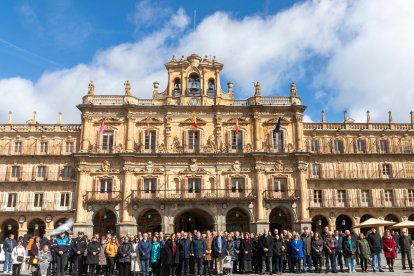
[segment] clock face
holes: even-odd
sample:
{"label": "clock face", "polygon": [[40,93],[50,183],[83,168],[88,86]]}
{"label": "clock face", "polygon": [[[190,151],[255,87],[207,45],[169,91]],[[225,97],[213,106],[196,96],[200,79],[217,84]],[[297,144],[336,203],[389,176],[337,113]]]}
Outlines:
{"label": "clock face", "polygon": [[200,101],[196,98],[191,98],[189,102],[189,104],[193,106],[198,105],[198,101]]}

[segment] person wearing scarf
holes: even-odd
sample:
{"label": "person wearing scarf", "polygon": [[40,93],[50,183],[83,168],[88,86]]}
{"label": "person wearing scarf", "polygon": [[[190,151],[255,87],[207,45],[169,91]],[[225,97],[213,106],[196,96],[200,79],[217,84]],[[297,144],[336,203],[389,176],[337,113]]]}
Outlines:
{"label": "person wearing scarf", "polygon": [[345,257],[347,266],[348,268],[348,272],[351,273],[356,272],[355,263],[354,261],[357,249],[357,245],[356,245],[355,241],[352,240],[352,235],[348,234],[345,238],[346,239],[343,245],[343,253]]}

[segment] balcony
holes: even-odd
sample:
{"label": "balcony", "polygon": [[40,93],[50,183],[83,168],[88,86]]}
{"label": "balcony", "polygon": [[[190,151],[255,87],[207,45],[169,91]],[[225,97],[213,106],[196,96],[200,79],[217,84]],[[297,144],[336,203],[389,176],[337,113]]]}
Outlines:
{"label": "balcony", "polygon": [[170,202],[178,201],[250,201],[255,199],[254,190],[250,189],[245,189],[241,190],[235,189],[218,189],[210,190],[212,189],[188,190],[182,190],[173,189],[169,190],[159,190],[155,191],[147,190],[132,190],[132,201],[172,201]]}
{"label": "balcony", "polygon": [[39,182],[43,182],[48,181],[46,182],[57,181],[72,181],[76,180],[76,175],[73,170],[70,175],[66,176],[63,173],[59,172],[48,172],[43,176],[38,176],[36,171],[35,173],[34,173],[30,171],[29,172],[25,171],[20,171],[19,174],[15,175],[15,176],[10,172],[0,172],[0,182],[32,182],[36,181]]}
{"label": "balcony", "polygon": [[122,201],[122,193],[119,191],[102,192],[98,190],[96,191],[87,191],[85,195],[84,196],[84,201],[88,202],[105,203],[114,203]]}
{"label": "balcony", "polygon": [[383,174],[382,170],[375,170],[358,168],[354,169],[344,170],[339,169],[333,170],[327,170],[322,168],[319,173],[314,175],[311,168],[309,171],[308,178],[311,179],[414,179],[414,171],[410,169],[393,170],[388,174]]}
{"label": "balcony", "polygon": [[272,190],[265,190],[264,193],[264,200],[267,201],[295,201],[299,199],[299,191],[297,190],[276,191]]}
{"label": "balcony", "polygon": [[408,202],[408,200],[400,199],[402,200],[396,198],[390,201],[385,200],[385,198],[371,198],[366,201],[359,197],[353,198],[346,197],[345,199],[341,201],[336,198],[332,196],[323,196],[321,200],[315,201],[313,196],[311,195],[308,200],[309,204],[309,208],[397,208],[414,206],[413,202]]}
{"label": "balcony", "polygon": [[16,149],[14,145],[13,145],[9,147],[5,147],[0,150],[0,155],[13,156],[25,156],[29,155],[31,156],[35,155],[42,156],[70,156],[75,150],[75,145],[72,151],[67,152],[65,147],[60,146],[56,146],[50,145],[45,151],[41,151],[39,146],[34,145],[28,146],[21,146],[20,148]]}
{"label": "balcony", "polygon": [[16,202],[16,204],[15,205],[11,207],[7,206],[7,202],[4,202],[0,203],[0,206],[2,210],[2,212],[19,212],[17,213],[26,212],[49,212],[58,210],[61,211],[66,211],[70,210],[71,206],[71,203],[67,206],[60,206],[54,202],[46,202],[46,199],[43,203],[38,206],[35,206],[33,202],[22,201]]}

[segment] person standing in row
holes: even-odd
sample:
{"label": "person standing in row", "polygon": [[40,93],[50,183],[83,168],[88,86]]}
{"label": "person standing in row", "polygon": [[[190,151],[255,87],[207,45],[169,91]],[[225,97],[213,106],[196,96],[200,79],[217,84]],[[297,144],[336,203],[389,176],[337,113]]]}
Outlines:
{"label": "person standing in row", "polygon": [[146,233],[143,234],[143,239],[140,241],[138,246],[140,255],[141,264],[141,268],[143,276],[149,276],[149,262],[151,255],[151,242],[148,238],[148,234]]}
{"label": "person standing in row", "polygon": [[3,250],[5,253],[5,259],[3,267],[3,273],[5,274],[9,273],[10,275],[12,272],[12,264],[13,266],[12,255],[13,250],[17,245],[17,243],[15,239],[13,234],[10,234],[9,237],[4,240],[3,245]]}
{"label": "person standing in row", "polygon": [[48,271],[49,265],[52,260],[52,257],[47,244],[46,243],[43,247],[43,248],[40,252],[39,250],[38,259],[38,264],[41,276],[46,276]]}
{"label": "person standing in row", "polygon": [[107,259],[105,253],[105,249],[107,245],[107,241],[106,237],[102,236],[101,238],[100,245],[100,249],[98,259],[99,259],[97,269],[97,274],[98,276],[102,276],[106,274],[107,268]]}
{"label": "person standing in row", "polygon": [[357,251],[359,256],[361,268],[363,273],[364,272],[367,273],[368,265],[368,261],[370,257],[371,253],[370,247],[368,242],[365,237],[364,233],[360,233],[359,238],[359,239],[357,242]]}
{"label": "person standing in row", "polygon": [[250,234],[246,232],[244,236],[244,239],[241,239],[241,250],[240,248],[241,255],[241,259],[243,270],[242,272],[245,274],[253,272],[252,271],[252,264],[253,246],[252,242],[250,239]]}
{"label": "person standing in row", "polygon": [[301,268],[302,270],[301,262],[304,257],[303,247],[303,242],[298,233],[294,233],[293,238],[291,242],[292,248],[292,258],[296,267],[296,274],[298,274],[302,272]]}
{"label": "person standing in row", "polygon": [[129,276],[130,272],[132,246],[129,242],[129,238],[128,237],[124,237],[122,243],[119,248],[118,253],[119,272],[119,276]]}
{"label": "person standing in row", "polygon": [[61,232],[58,236],[55,241],[56,241],[56,244],[54,248],[56,257],[56,275],[58,276],[62,276],[64,275],[64,271],[68,260],[68,255],[70,244],[68,239],[65,234],[65,232]]}
{"label": "person standing in row", "polygon": [[355,263],[354,261],[357,250],[357,246],[355,242],[352,240],[352,236],[350,234],[345,237],[345,240],[343,244],[343,253],[346,259],[346,263],[348,268],[348,272],[351,273],[355,273],[356,271]]}
{"label": "person standing in row", "polygon": [[24,241],[20,240],[17,242],[17,246],[13,248],[11,256],[12,258],[12,268],[13,266],[12,276],[20,276],[21,268],[21,267],[25,260],[26,252],[25,248],[23,246],[23,242]]}
{"label": "person standing in row", "polygon": [[96,274],[96,270],[97,266],[99,263],[99,253],[101,249],[101,247],[100,243],[95,236],[92,236],[92,240],[88,243],[87,248],[86,264],[88,265],[88,276],[95,276]]}
{"label": "person standing in row", "polygon": [[215,259],[217,267],[217,274],[219,275],[223,275],[223,262],[226,255],[227,242],[225,237],[223,236],[223,232],[219,230],[217,235],[213,240],[213,255]]}
{"label": "person standing in row", "polygon": [[83,259],[84,255],[87,245],[86,238],[85,240],[83,232],[78,232],[78,237],[73,239],[71,245],[73,253],[73,258],[72,256],[73,261],[72,270],[72,276],[78,276],[82,275],[83,267]]}
{"label": "person standing in row", "polygon": [[114,272],[115,260],[116,257],[118,252],[118,246],[116,237],[112,237],[107,245],[105,249],[106,257],[107,255],[107,274],[108,276],[112,276]]}
{"label": "person standing in row", "polygon": [[212,276],[213,270],[213,238],[210,231],[207,231],[206,234],[205,242],[206,246],[206,251],[204,259],[204,265],[206,273],[206,275]]}
{"label": "person standing in row", "polygon": [[280,238],[281,237],[277,234],[276,233],[274,240],[273,256],[274,262],[274,271],[275,271],[277,275],[281,275],[283,272],[283,261],[285,257],[286,248],[286,244],[284,240]]}
{"label": "person standing in row", "polygon": [[190,249],[191,254],[194,258],[194,275],[203,275],[204,265],[203,267],[204,256],[205,258],[206,247],[204,239],[201,236],[201,232],[197,231],[196,235],[192,241]]}
{"label": "person standing in row", "polygon": [[400,233],[402,233],[401,237],[399,239],[401,256],[402,260],[402,269],[405,270],[406,270],[406,262],[408,259],[408,263],[410,270],[413,270],[412,260],[411,251],[411,238],[406,230],[404,230]]}
{"label": "person standing in row", "polygon": [[381,252],[383,248],[383,245],[381,237],[377,232],[376,234],[376,228],[372,228],[371,232],[372,233],[368,235],[367,240],[369,244],[371,252],[372,262],[372,268],[375,273],[377,269],[381,272],[384,272],[382,268],[381,259]]}
{"label": "person standing in row", "polygon": [[160,274],[160,270],[161,268],[159,260],[160,260],[160,255],[161,245],[159,241],[158,240],[157,236],[154,235],[152,238],[152,242],[151,253],[150,262],[151,266],[152,276],[159,276]]}
{"label": "person standing in row", "polygon": [[131,239],[132,243],[131,263],[131,273],[135,276],[139,275],[141,270],[140,267],[141,267],[139,255],[139,247],[138,249],[139,241],[137,237]]}
{"label": "person standing in row", "polygon": [[388,267],[390,272],[394,272],[394,261],[397,256],[396,250],[396,246],[394,238],[390,235],[390,230],[386,230],[382,239],[383,245],[384,254],[387,262]]}
{"label": "person standing in row", "polygon": [[319,233],[315,232],[314,235],[312,243],[312,251],[313,263],[315,268],[315,272],[320,273],[322,272],[322,260],[324,249],[324,243],[322,239],[319,234]]}
{"label": "person standing in row", "polygon": [[272,267],[273,247],[273,237],[268,233],[268,229],[264,228],[264,232],[262,236],[259,239],[262,257],[262,269],[261,274],[264,274],[266,271],[266,266],[270,267],[269,268],[269,274],[272,274]]}

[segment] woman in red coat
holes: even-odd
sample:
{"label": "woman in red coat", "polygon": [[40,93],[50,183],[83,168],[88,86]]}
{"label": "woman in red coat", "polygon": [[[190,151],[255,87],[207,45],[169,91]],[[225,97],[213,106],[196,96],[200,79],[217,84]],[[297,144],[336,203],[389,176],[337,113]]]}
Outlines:
{"label": "woman in red coat", "polygon": [[386,230],[382,239],[383,241],[383,247],[385,258],[386,258],[388,267],[390,272],[394,272],[394,268],[393,270],[394,264],[394,260],[397,256],[396,252],[396,248],[394,238],[390,235],[390,231],[388,230]]}

